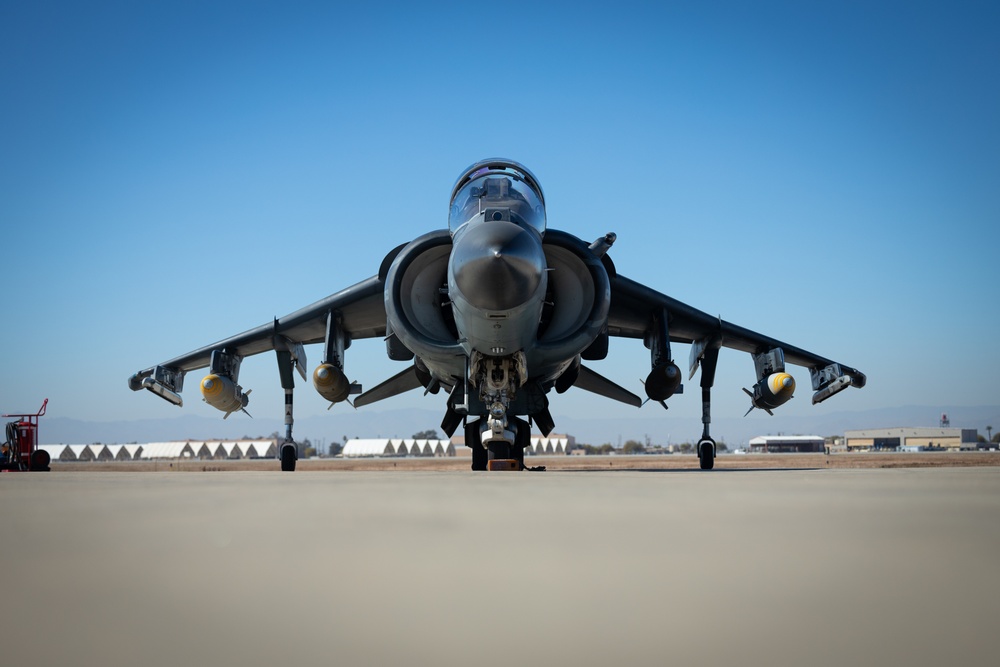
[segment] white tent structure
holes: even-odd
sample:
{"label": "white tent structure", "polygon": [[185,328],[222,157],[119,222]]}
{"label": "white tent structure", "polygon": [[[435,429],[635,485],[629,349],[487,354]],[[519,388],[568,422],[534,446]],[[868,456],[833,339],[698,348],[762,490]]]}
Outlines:
{"label": "white tent structure", "polygon": [[276,441],[272,439],[257,439],[234,441],[180,441],[139,444],[112,444],[70,445],[58,444],[41,445],[37,448],[47,451],[52,461],[118,461],[193,458],[202,459],[225,459],[270,458],[275,457],[277,449]]}
{"label": "white tent structure", "polygon": [[[52,461],[73,461],[77,460],[76,455],[71,445],[58,444],[54,445],[38,445],[37,449],[46,451],[49,455]],[[81,445],[75,447],[85,447]]]}
{"label": "white tent structure", "polygon": [[[184,441],[176,441],[172,442],[160,442],[144,444],[141,459],[168,459],[191,458],[195,457],[195,451],[192,447],[191,443]],[[201,443],[198,443],[200,449]]]}
{"label": "white tent structure", "polygon": [[351,439],[346,442],[341,455],[348,458],[363,457],[404,456],[437,456],[441,457],[450,456],[455,456],[455,449],[449,440],[429,439],[399,439],[378,438],[374,439]]}
{"label": "white tent structure", "polygon": [[90,445],[68,445],[67,447],[70,452],[70,458],[67,460],[86,461],[96,460]]}
{"label": "white tent structure", "polygon": [[236,459],[245,457],[245,450],[241,447],[241,443],[232,441],[220,442],[205,443],[211,447],[210,457],[217,459]]}
{"label": "white tent structure", "polygon": [[262,440],[242,441],[243,451],[244,458],[275,458],[277,455],[277,444],[275,440],[269,439]]}
{"label": "white tent structure", "polygon": [[357,457],[396,456],[396,447],[390,439],[350,439],[345,444],[341,452],[342,456],[352,458]]}
{"label": "white tent structure", "polygon": [[551,437],[533,436],[530,441],[530,447],[531,453],[538,455],[545,454],[564,454],[568,453],[569,438],[566,436],[555,436]]}

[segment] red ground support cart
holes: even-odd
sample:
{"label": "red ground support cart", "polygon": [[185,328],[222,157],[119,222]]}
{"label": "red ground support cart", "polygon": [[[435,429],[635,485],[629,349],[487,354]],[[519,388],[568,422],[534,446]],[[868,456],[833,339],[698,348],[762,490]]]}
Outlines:
{"label": "red ground support cart", "polygon": [[2,417],[14,417],[18,420],[7,423],[5,435],[6,439],[0,451],[0,471],[48,471],[50,460],[48,452],[37,448],[38,442],[38,419],[45,414],[48,400],[46,397],[38,413],[32,414],[3,414]]}

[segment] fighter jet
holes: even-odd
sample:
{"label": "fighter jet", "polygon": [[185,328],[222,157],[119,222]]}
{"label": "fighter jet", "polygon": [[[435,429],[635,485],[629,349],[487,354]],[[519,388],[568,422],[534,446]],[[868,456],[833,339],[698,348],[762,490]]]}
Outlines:
{"label": "fighter jet", "polygon": [[[450,437],[462,426],[474,469],[522,468],[532,425],[546,435],[555,427],[549,409],[549,395],[576,387],[640,408],[644,399],[591,370],[584,362],[607,358],[610,336],[638,339],[650,350],[651,368],[643,384],[647,399],[660,403],[683,391],[682,374],[672,355],[671,343],[690,344],[689,381],[700,368],[704,426],[697,448],[701,469],[713,469],[717,445],[710,435],[712,389],[721,346],[743,351],[754,357],[756,382],[748,392],[752,407],[770,412],[792,398],[796,382],[785,370],[786,362],[809,368],[816,404],[851,386],[862,388],[867,378],[858,370],[712,316],[619,274],[609,254],[617,236],[610,232],[590,243],[564,231],[547,228],[545,199],[537,178],[524,166],[509,159],[486,159],[464,170],[451,191],[448,228],[429,232],[388,252],[376,275],[274,321],[137,372],[128,379],[131,390],[146,389],[179,407],[186,372],[208,367],[199,387],[206,402],[228,415],[247,409],[250,392],[239,385],[240,365],[246,357],[273,350],[285,399],[285,436],[277,454],[283,471],[295,470],[297,453],[292,434],[294,369],[306,380],[305,345],[322,344],[321,361],[311,374],[314,387],[332,405],[351,400],[356,409],[413,389],[446,396],[442,428]],[[409,364],[406,369],[365,392],[345,373],[345,352],[356,339],[383,337],[388,358]]]}

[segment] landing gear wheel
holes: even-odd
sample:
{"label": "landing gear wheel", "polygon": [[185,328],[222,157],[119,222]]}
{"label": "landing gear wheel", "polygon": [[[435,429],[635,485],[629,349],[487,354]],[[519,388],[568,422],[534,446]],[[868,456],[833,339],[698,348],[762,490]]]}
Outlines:
{"label": "landing gear wheel", "polygon": [[514,458],[512,451],[512,447],[509,443],[503,442],[495,442],[490,445],[488,455],[489,460],[499,460],[497,459],[508,460]]}
{"label": "landing gear wheel", "polygon": [[50,471],[49,463],[50,463],[50,454],[44,450],[35,450],[30,457],[30,471]]}
{"label": "landing gear wheel", "polygon": [[530,446],[530,425],[526,420],[511,416],[510,421],[515,427],[515,442],[511,449],[512,458],[518,461],[520,470],[525,470],[524,460],[526,448]]}
{"label": "landing gear wheel", "polygon": [[475,471],[483,471],[487,470],[488,462],[488,451],[480,445],[472,447],[472,464],[471,469]]}
{"label": "landing gear wheel", "polygon": [[474,471],[483,471],[487,470],[488,462],[488,451],[482,446],[479,420],[465,424],[465,431],[466,445],[471,449],[472,455],[472,462],[471,469]]}
{"label": "landing gear wheel", "polygon": [[701,470],[710,470],[714,468],[715,448],[715,442],[710,438],[704,438],[698,442],[697,449]]}
{"label": "landing gear wheel", "polygon": [[518,463],[519,469],[523,470],[525,469],[524,460],[525,452],[524,448],[516,447],[512,449],[512,456]]}
{"label": "landing gear wheel", "polygon": [[296,467],[296,450],[294,445],[290,444],[282,445],[280,456],[281,462],[281,470],[288,472],[294,471]]}

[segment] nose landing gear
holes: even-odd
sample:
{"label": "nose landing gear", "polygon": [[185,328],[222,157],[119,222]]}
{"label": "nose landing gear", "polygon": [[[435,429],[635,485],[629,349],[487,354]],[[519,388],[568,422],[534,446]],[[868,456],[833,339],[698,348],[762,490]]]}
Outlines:
{"label": "nose landing gear", "polygon": [[466,424],[466,444],[473,450],[472,470],[524,470],[524,450],[530,443],[530,426],[528,421],[507,414],[517,389],[523,384],[526,373],[524,354],[519,352],[511,357],[499,358],[476,358],[477,372],[474,376],[474,384],[480,387],[480,400],[488,409],[481,419]]}

